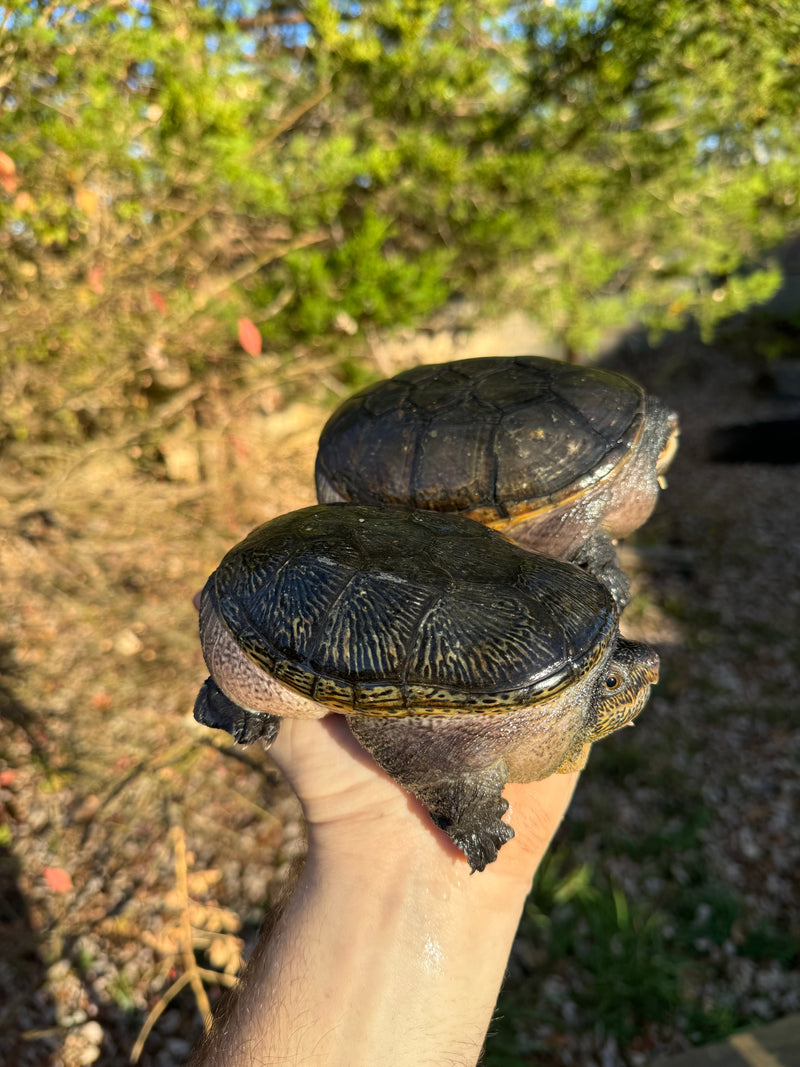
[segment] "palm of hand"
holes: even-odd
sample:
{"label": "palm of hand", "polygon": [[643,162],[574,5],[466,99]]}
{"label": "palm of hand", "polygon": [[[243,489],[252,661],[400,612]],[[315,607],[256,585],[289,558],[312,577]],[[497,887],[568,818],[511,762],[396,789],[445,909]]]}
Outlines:
{"label": "palm of hand", "polygon": [[[300,799],[311,835],[332,834],[357,849],[360,838],[373,841],[377,822],[388,848],[396,844],[411,850],[434,848],[442,857],[466,866],[465,858],[444,833],[435,828],[422,804],[393,781],[351,735],[343,715],[333,714],[319,720],[285,719],[270,753]],[[499,872],[537,862],[565,813],[579,774],[557,774],[544,781],[507,785],[504,793],[510,804],[506,818],[515,829],[515,837],[503,848],[493,868]]]}

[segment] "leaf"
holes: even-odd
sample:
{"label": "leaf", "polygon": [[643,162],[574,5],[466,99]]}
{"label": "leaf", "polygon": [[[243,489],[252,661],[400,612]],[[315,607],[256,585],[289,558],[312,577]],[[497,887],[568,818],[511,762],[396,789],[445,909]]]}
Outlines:
{"label": "leaf", "polygon": [[93,265],[87,272],[87,282],[91,291],[98,295],[102,294],[104,290],[103,281],[103,277],[104,271],[102,267],[98,265]]}
{"label": "leaf", "polygon": [[250,451],[245,441],[233,434],[228,435],[230,443],[239,459],[246,460],[250,457]]}
{"label": "leaf", "polygon": [[262,339],[259,330],[249,318],[240,318],[238,321],[238,338],[242,348],[251,356],[255,356],[261,353],[262,349]]}
{"label": "leaf", "polygon": [[57,867],[45,867],[43,873],[44,877],[47,884],[52,891],[59,893],[64,893],[69,892],[74,888],[70,874],[65,869]]}
{"label": "leaf", "polygon": [[99,203],[98,196],[91,190],[82,186],[76,189],[74,193],[75,202],[78,209],[85,215],[90,217],[96,214],[98,209]]}
{"label": "leaf", "polygon": [[154,307],[162,314],[166,314],[167,310],[167,302],[160,292],[153,289],[148,292],[149,298]]}
{"label": "leaf", "polygon": [[30,212],[34,210],[36,205],[34,200],[28,192],[23,190],[17,194],[14,200],[14,207],[17,211],[24,212]]}
{"label": "leaf", "polygon": [[18,185],[18,180],[15,163],[12,158],[3,152],[0,152],[0,186],[8,193],[12,193],[16,192]]}

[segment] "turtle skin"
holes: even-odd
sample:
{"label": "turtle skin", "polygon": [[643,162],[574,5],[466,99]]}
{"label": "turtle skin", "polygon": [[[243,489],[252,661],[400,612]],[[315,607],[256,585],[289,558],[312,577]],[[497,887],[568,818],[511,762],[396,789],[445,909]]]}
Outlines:
{"label": "turtle skin", "polygon": [[501,793],[507,781],[529,781],[583,766],[590,743],[632,720],[644,706],[659,669],[654,651],[619,636],[617,607],[603,584],[574,565],[520,549],[506,538],[467,518],[401,508],[332,504],[306,508],[264,523],[227,554],[203,588],[200,613],[201,645],[210,674],[196,700],[195,717],[206,725],[227,730],[241,743],[275,740],[282,717],[320,717],[331,712],[344,714],[352,733],[395,780],[423,801],[433,820],[464,852],[473,870],[482,870],[514,832],[501,818],[508,806]]}
{"label": "turtle skin", "polygon": [[506,532],[521,545],[579,563],[606,582],[621,610],[630,599],[629,584],[618,563],[612,540],[629,534],[646,520],[655,504],[659,482],[677,448],[677,416],[630,378],[605,369],[577,366],[537,356],[476,358],[413,368],[355,393],[334,412],[321,433],[314,472],[319,502],[384,503],[460,514]]}

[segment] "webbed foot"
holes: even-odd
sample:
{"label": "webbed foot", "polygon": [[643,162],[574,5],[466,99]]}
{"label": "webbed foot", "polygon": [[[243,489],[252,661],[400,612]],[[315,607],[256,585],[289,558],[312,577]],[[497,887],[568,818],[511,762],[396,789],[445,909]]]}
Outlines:
{"label": "webbed foot", "polygon": [[508,802],[501,796],[506,778],[505,773],[498,768],[492,768],[487,771],[468,773],[456,778],[444,779],[430,786],[412,787],[413,792],[427,808],[435,825],[446,832],[460,850],[466,855],[472,871],[481,871],[497,858],[499,849],[514,836],[514,830],[500,818],[508,810]]}
{"label": "webbed foot", "polygon": [[631,590],[630,581],[620,565],[612,539],[603,530],[588,539],[583,545],[573,561],[600,580],[612,595],[620,613],[631,600]]}
{"label": "webbed foot", "polygon": [[202,685],[195,702],[193,715],[197,722],[212,728],[222,729],[230,733],[239,744],[248,745],[260,739],[264,748],[268,748],[277,737],[281,722],[280,717],[265,713],[255,712],[242,708],[226,696],[210,676]]}

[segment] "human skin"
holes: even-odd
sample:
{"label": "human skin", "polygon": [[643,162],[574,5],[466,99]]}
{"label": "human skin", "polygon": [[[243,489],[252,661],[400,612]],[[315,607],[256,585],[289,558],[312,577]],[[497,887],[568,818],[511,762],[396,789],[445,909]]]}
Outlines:
{"label": "human skin", "polygon": [[195,1051],[189,1067],[374,1067],[385,1064],[394,1067],[472,1067],[478,1060],[503,977],[520,916],[536,870],[568,806],[578,775],[564,774],[504,789],[515,834],[485,871],[471,875],[463,854],[432,823],[424,807],[390,779],[351,736],[342,715],[318,720],[285,720],[271,752],[300,799],[307,822],[308,852],[305,866],[275,926],[263,933],[241,980],[219,1011],[212,1030]]}

